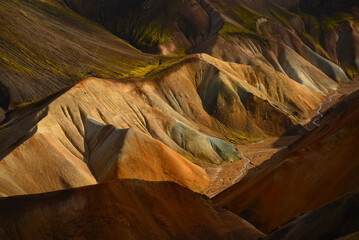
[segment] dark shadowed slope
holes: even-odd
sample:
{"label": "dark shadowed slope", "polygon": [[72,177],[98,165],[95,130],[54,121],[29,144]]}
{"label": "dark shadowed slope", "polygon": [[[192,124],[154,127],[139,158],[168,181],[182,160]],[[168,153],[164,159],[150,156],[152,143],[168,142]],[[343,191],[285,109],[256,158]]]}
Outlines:
{"label": "dark shadowed slope", "polygon": [[294,219],[274,232],[268,237],[265,239],[272,240],[304,240],[311,239],[315,240],[324,239],[335,239],[340,238],[340,240],[351,239],[358,239],[359,223],[359,190],[357,190],[328,204],[304,215]]}
{"label": "dark shadowed slope", "polygon": [[193,49],[205,40],[210,33],[211,27],[211,18],[201,5],[202,1],[192,0],[188,1],[176,0],[169,1],[163,0],[126,0],[122,1],[106,0],[99,1],[93,0],[88,1],[78,0],[64,0],[68,6],[83,15],[101,24],[118,36],[129,41],[133,45],[142,50],[151,52],[162,53],[180,52],[183,54],[187,50]]}
{"label": "dark shadowed slope", "polygon": [[336,239],[338,240],[355,240],[359,239],[359,231],[339,238]]}
{"label": "dark shadowed slope", "polygon": [[0,199],[0,238],[4,240],[47,239],[87,239],[91,240],[100,239],[196,239],[232,239],[255,240],[263,235],[251,225],[237,216],[213,204],[205,197],[194,193],[173,183],[165,182],[147,182],[136,180],[121,180],[93,186],[36,195],[11,197]]}
{"label": "dark shadowed slope", "polygon": [[308,212],[333,200],[346,193],[353,191],[359,187],[359,150],[358,146],[359,136],[359,92],[357,91],[330,109],[321,121],[321,126],[290,146],[292,153],[277,165],[259,172],[246,181],[237,184],[216,196],[214,200],[227,208],[244,217],[264,231],[268,232],[282,224],[297,214]]}

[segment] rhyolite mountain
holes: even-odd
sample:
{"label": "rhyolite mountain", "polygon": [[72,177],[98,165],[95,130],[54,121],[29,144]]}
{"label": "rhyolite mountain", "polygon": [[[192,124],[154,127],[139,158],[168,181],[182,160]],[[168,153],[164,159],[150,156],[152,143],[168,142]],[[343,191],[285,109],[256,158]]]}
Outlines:
{"label": "rhyolite mountain", "polygon": [[[346,209],[357,207],[358,171],[358,92],[354,92],[359,75],[359,2],[351,0],[310,1],[306,0],[120,0],[2,0],[0,4],[0,197],[0,237],[6,239],[106,239],[111,237],[132,239],[257,239],[261,237],[272,239],[309,239],[352,237],[359,231],[355,226],[357,217]],[[298,140],[250,171],[248,175],[210,200],[199,194],[206,194],[224,167],[241,166],[243,175],[247,173],[247,157],[240,149],[283,136],[296,136]],[[308,225],[315,226],[331,215],[346,219],[323,224],[316,236]],[[321,118],[323,106],[335,103]]]}
{"label": "rhyolite mountain", "polygon": [[291,153],[279,162],[274,161],[271,166],[259,171],[250,178],[231,187],[214,197],[215,201],[221,205],[247,219],[265,232],[269,232],[297,215],[308,212],[355,190],[359,188],[359,150],[356,144],[359,139],[359,110],[358,106],[359,100],[359,91],[356,91],[332,107],[324,116],[319,127],[289,146]]}
{"label": "rhyolite mountain", "polygon": [[[67,4],[76,11],[103,25],[112,32],[144,51],[168,54],[172,52],[184,53],[205,52],[224,60],[253,65],[265,64],[289,76],[295,80],[304,82],[313,78],[318,78],[318,69],[336,81],[346,81],[346,77],[342,70],[353,79],[358,73],[358,67],[357,58],[359,54],[357,45],[358,41],[358,10],[359,4],[355,1],[271,1],[267,0],[257,1],[233,0],[215,1],[184,1],[178,0],[170,2],[163,0],[116,1],[111,0],[97,1],[65,0]],[[339,64],[343,70],[331,63]],[[354,49],[348,51],[344,49]]]}

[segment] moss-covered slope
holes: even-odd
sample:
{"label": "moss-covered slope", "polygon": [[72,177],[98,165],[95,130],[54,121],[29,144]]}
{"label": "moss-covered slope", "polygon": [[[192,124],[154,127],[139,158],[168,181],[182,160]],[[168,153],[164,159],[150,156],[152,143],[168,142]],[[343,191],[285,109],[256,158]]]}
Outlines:
{"label": "moss-covered slope", "polygon": [[106,78],[115,78],[136,75],[146,72],[158,64],[156,57],[141,53],[100,26],[75,13],[62,4],[52,0],[45,1],[31,0],[14,1],[10,0],[0,1],[0,73],[1,77],[0,84],[1,107],[6,109],[20,103],[44,97],[75,82],[90,76],[94,76]]}
{"label": "moss-covered slope", "polygon": [[88,1],[78,0],[65,0],[67,5],[85,16],[98,22],[110,30],[116,35],[128,41],[135,46],[140,49],[151,52],[183,52],[192,48],[202,41],[208,34],[210,22],[209,16],[199,3],[201,1],[191,0],[175,0],[171,1],[161,0],[140,0],[134,1],[130,0],[120,1],[108,0],[100,1],[92,0]]}

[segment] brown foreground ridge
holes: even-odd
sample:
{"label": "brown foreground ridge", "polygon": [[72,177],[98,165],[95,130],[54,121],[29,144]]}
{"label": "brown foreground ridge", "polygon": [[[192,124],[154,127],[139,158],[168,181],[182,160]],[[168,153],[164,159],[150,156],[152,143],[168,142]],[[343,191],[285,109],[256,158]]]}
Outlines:
{"label": "brown foreground ridge", "polygon": [[275,231],[266,239],[271,240],[296,240],[319,239],[336,239],[343,240],[358,239],[359,221],[358,214],[359,216],[359,189],[338,199],[320,208],[294,219],[287,224]]}
{"label": "brown foreground ridge", "polygon": [[139,180],[119,180],[91,186],[35,195],[19,196],[0,199],[0,236],[1,240],[52,239],[85,239],[89,240],[102,239],[196,239],[237,239],[252,240],[257,239],[263,235],[246,221],[231,213],[215,205],[206,197],[192,192],[174,183],[168,182],[147,182]]}

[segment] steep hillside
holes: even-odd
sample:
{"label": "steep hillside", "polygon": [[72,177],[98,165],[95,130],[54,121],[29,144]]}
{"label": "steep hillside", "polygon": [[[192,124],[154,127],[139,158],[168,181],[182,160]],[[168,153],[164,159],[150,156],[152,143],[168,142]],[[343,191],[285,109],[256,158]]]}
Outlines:
{"label": "steep hillside", "polygon": [[214,205],[206,198],[190,191],[173,183],[163,182],[147,182],[136,180],[122,180],[93,186],[36,195],[11,197],[0,199],[0,237],[5,240],[46,239],[151,239],[235,239],[254,240],[264,235],[248,223],[235,215]]}
{"label": "steep hillside", "polygon": [[93,76],[109,78],[138,75],[158,65],[157,57],[144,54],[117,38],[100,26],[75,13],[63,5],[53,0],[44,1],[34,0],[23,0],[19,1],[9,0],[0,1],[0,76],[0,108],[7,110],[19,104],[43,98],[80,80]]}
{"label": "steep hillside", "polygon": [[200,4],[201,1],[193,0],[189,1],[177,0],[170,1],[160,0],[139,0],[133,1],[129,0],[121,1],[107,0],[99,1],[93,0],[89,1],[77,0],[63,0],[68,6],[81,14],[100,23],[116,35],[127,40],[139,49],[155,53],[164,53],[179,52],[183,53],[187,50],[193,49],[199,44],[203,42],[210,32],[211,25],[211,21],[210,17]]}
{"label": "steep hillside", "polygon": [[[205,106],[196,106],[200,111],[204,108],[207,113],[197,112],[196,115],[204,115],[206,126],[214,128],[213,123],[208,123],[209,116],[229,128],[225,135],[234,131],[235,135],[258,138],[267,135],[280,135],[291,129],[296,125],[305,123],[309,116],[309,112],[317,107],[321,97],[339,85],[330,78],[339,81],[347,81],[341,69],[334,64],[319,58],[311,53],[314,60],[310,63],[303,52],[291,47],[282,46],[276,53],[282,59],[281,67],[277,68],[264,58],[257,63],[228,58],[219,51],[228,51],[237,57],[246,58],[249,50],[260,50],[259,45],[252,44],[239,49],[233,38],[222,31],[227,26],[222,20],[227,18],[206,1],[177,1],[171,4],[152,1],[123,2],[103,1],[84,2],[80,1],[46,1],[28,0],[16,5],[13,1],[2,2],[5,22],[8,18],[6,14],[12,14],[18,17],[3,30],[3,67],[4,77],[0,83],[2,108],[0,112],[0,119],[4,118],[4,109],[13,108],[18,104],[30,101],[36,101],[89,76],[115,79],[137,77],[148,79],[158,78],[157,74],[167,75],[167,69],[177,69],[167,65],[181,65],[188,57],[163,57],[144,54],[134,49],[93,22],[89,21],[67,8],[66,4],[86,16],[102,24],[115,33],[141,34],[137,36],[122,36],[131,43],[136,44],[132,38],[138,41],[157,36],[156,31],[150,26],[162,27],[171,32],[172,39],[168,44],[196,52],[205,47],[205,51],[219,58],[240,63],[254,65],[246,68],[231,63],[227,64],[207,56],[203,61],[209,62],[225,74],[249,81],[262,92],[253,94],[252,90],[229,86],[225,80],[216,81],[220,91],[216,93],[201,86],[200,96]],[[149,21],[164,14],[158,14],[160,5],[170,12],[174,11],[173,19]],[[301,88],[299,96],[291,96],[288,89]],[[37,29],[37,35],[25,34],[32,29]],[[145,19],[126,16],[126,14],[139,15]],[[317,95],[310,91],[301,93],[307,87],[312,89]],[[279,82],[271,80],[280,74]],[[167,92],[162,95],[172,101]],[[196,68],[193,74],[198,74],[201,70]],[[306,87],[298,87],[293,80]],[[133,19],[134,23],[122,23]],[[175,103],[171,102],[171,107],[176,109]],[[190,112],[191,118],[199,119]],[[209,44],[213,40],[220,44]],[[175,30],[168,29],[174,24]],[[277,117],[279,121],[271,121]],[[180,45],[187,41],[186,46]],[[169,47],[166,42],[163,47]],[[142,23],[147,21],[149,26]],[[184,35],[183,39],[177,34]],[[259,106],[264,110],[258,111]],[[162,48],[158,42],[157,47]]]}
{"label": "steep hillside", "polygon": [[[318,81],[319,74],[323,74],[330,78],[340,82],[344,82],[348,79],[338,65],[336,52],[331,56],[327,52],[334,48],[325,45],[320,38],[320,30],[314,27],[324,26],[317,17],[300,12],[291,12],[286,8],[270,1],[211,1],[214,6],[223,14],[229,17],[219,32],[219,36],[209,54],[226,60],[255,65],[265,64],[285,74],[299,82],[305,83],[309,81]],[[335,36],[331,36],[331,40],[334,44],[339,40]],[[344,18],[341,23],[347,23],[348,18]],[[352,42],[349,46],[356,48],[356,44]],[[353,61],[350,66],[356,68]],[[326,80],[327,84],[331,81]],[[241,52],[241,55],[235,54]],[[348,75],[352,74],[347,71]],[[325,77],[320,77],[324,80]]]}
{"label": "steep hillside", "polygon": [[359,41],[359,5],[358,1],[349,0],[341,1],[336,0],[324,1],[308,1],[304,0],[296,7],[296,11],[302,14],[307,31],[316,41],[322,45],[329,55],[331,60],[335,63],[339,64],[346,72],[349,77],[357,79],[359,78],[359,64],[358,66],[359,49],[358,45]]}
{"label": "steep hillside", "polygon": [[[351,239],[357,237],[357,190],[359,186],[359,90],[359,84],[355,80],[359,80],[359,2],[352,0],[170,0],[1,0],[0,5],[0,239],[223,239],[287,239],[334,238]],[[214,195],[221,192],[211,200],[198,194]]]}
{"label": "steep hillside", "polygon": [[150,73],[141,78],[128,78],[115,80],[107,80],[92,78],[83,81],[51,98],[10,111],[0,128],[2,143],[0,150],[2,158],[0,162],[2,196],[42,192],[91,184],[117,178],[138,178],[146,180],[166,181],[171,180],[183,185],[195,191],[203,192],[208,188],[209,180],[204,171],[192,163],[201,165],[229,163],[240,160],[239,153],[233,144],[243,140],[283,134],[290,130],[296,131],[297,125],[309,121],[310,113],[322,99],[320,95],[280,74],[271,71],[265,67],[253,67],[223,62],[205,54],[191,57],[175,66],[168,66]]}
{"label": "steep hillside", "polygon": [[[321,95],[325,95],[338,87],[338,83],[348,82],[348,77],[355,78],[358,67],[355,62],[355,51],[348,54],[343,49],[339,49],[342,45],[351,46],[345,49],[356,48],[357,44],[355,39],[357,22],[353,12],[345,13],[340,20],[336,20],[333,29],[343,36],[354,36],[353,41],[349,42],[329,36],[325,41],[321,38],[330,30],[312,29],[313,27],[330,25],[330,19],[322,19],[322,14],[312,16],[296,5],[280,1],[199,1],[190,0],[173,2],[148,0],[114,2],[110,0],[85,2],[81,0],[66,0],[66,5],[83,15],[101,24],[117,35],[145,51],[167,54],[189,52],[205,52],[215,57],[226,61],[255,66],[266,66],[287,76],[293,80],[311,89]],[[343,35],[342,27],[346,24],[352,25],[352,33]],[[331,45],[325,45],[328,40]]]}
{"label": "steep hillside", "polygon": [[[98,79],[90,79],[78,84],[64,94],[49,102],[44,101],[39,107],[29,106],[25,109],[21,109],[10,114],[8,122],[1,126],[2,152],[2,159],[0,163],[2,196],[35,193],[86,185],[118,178],[136,178],[155,181],[175,181],[195,191],[204,191],[208,186],[208,178],[203,170],[163,144],[149,136],[149,131],[157,131],[158,135],[165,134],[170,141],[163,128],[159,128],[156,124],[169,124],[176,125],[175,120],[158,112],[136,97],[125,93],[131,90],[128,86]],[[197,133],[197,138],[201,139],[207,145],[202,147],[212,149],[210,140]],[[206,152],[207,156],[219,157],[214,150]],[[232,146],[222,141],[218,140],[218,144]],[[152,121],[156,117],[165,119],[162,121]],[[153,122],[147,129],[146,122]],[[13,134],[15,128],[17,134]],[[183,149],[180,153],[186,153]]]}
{"label": "steep hillside", "polygon": [[292,152],[289,156],[274,165],[259,172],[246,181],[237,184],[216,196],[214,200],[222,205],[253,223],[263,231],[268,232],[282,224],[298,214],[308,212],[333,200],[359,187],[359,179],[357,173],[359,169],[359,151],[357,147],[359,132],[358,122],[359,112],[359,92],[357,91],[338,104],[325,115],[321,122],[321,126],[295,143],[289,148]]}
{"label": "steep hillside", "polygon": [[359,221],[358,217],[359,211],[358,204],[359,206],[359,191],[357,190],[340,198],[322,207],[294,219],[271,234],[265,239],[279,239],[283,240],[288,239],[292,240],[307,239],[338,239],[342,240],[347,239],[358,239]]}
{"label": "steep hillside", "polygon": [[[65,0],[66,4],[76,11],[89,18],[98,22],[117,35],[145,51],[163,53],[204,52],[227,61],[232,61],[244,64],[258,65],[265,64],[285,74],[299,82],[317,81],[322,78],[322,85],[327,86],[331,85],[330,77],[339,82],[347,82],[347,76],[355,79],[359,67],[355,60],[358,55],[358,12],[355,1],[348,1],[347,9],[334,7],[339,4],[334,1],[323,3],[300,1],[258,1],[230,0],[218,1],[192,0],[167,2],[162,0],[146,0],[114,2],[113,0],[99,1]],[[327,92],[322,87],[316,90]],[[354,53],[346,49],[355,49]],[[341,67],[346,71],[346,76]]]}

